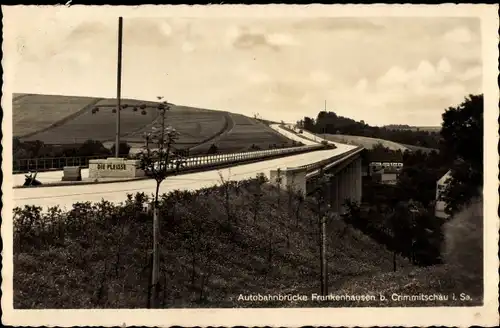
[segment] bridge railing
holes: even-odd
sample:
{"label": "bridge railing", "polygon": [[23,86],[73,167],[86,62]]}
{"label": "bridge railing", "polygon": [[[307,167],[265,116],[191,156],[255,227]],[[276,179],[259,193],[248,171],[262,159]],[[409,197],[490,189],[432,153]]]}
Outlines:
{"label": "bridge railing", "polygon": [[[277,149],[254,151],[237,153],[209,155],[196,157],[187,157],[182,160],[185,164],[179,169],[182,171],[200,168],[207,168],[231,164],[235,164],[245,162],[251,162],[257,160],[262,160],[289,155],[293,155],[317,150],[321,150],[327,148],[323,145],[309,145],[303,146]],[[176,169],[177,163],[172,161],[167,169],[172,170]]]}
{"label": "bridge railing", "polygon": [[[254,151],[235,153],[185,157],[183,160],[186,163],[183,168],[180,168],[181,171],[191,169],[204,168],[237,163],[268,159],[275,157],[297,154],[318,150],[325,149],[325,145],[312,145],[275,149]],[[19,159],[13,161],[13,173],[22,173],[30,171],[37,171],[60,170],[65,166],[73,166],[88,167],[90,159],[104,159],[110,156],[91,156],[89,157],[69,157],[49,158]],[[176,162],[171,162],[168,169],[173,170],[176,168]]]}
{"label": "bridge railing", "polygon": [[332,164],[332,166],[335,161],[342,159],[346,159],[359,153],[365,148],[361,146],[352,149],[348,151],[341,154],[335,155],[331,157],[324,160],[296,167],[290,168],[287,169],[290,170],[295,170],[293,169],[300,170],[305,169],[307,173],[308,172],[313,172],[326,167]]}
{"label": "bridge railing", "polygon": [[31,171],[39,171],[60,170],[67,166],[73,166],[88,167],[90,160],[95,159],[103,159],[109,156],[81,156],[79,157],[59,157],[43,158],[23,159],[19,159],[13,160],[13,173],[23,173]]}

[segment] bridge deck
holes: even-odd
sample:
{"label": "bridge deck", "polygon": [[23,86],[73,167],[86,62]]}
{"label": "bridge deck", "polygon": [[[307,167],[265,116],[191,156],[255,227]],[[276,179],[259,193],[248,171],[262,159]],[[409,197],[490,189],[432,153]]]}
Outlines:
{"label": "bridge deck", "polygon": [[[137,181],[122,182],[94,185],[59,186],[55,187],[33,188],[13,189],[13,206],[35,205],[44,208],[58,205],[62,207],[70,208],[72,204],[81,201],[99,202],[103,199],[115,203],[125,201],[127,193],[144,192],[151,195],[155,189],[155,180],[141,180]],[[323,150],[247,164],[216,170],[212,170],[169,177],[162,184],[160,192],[165,193],[175,190],[194,190],[213,186],[220,183],[219,171],[225,179],[238,180],[243,180],[255,177],[259,173],[263,173],[269,178],[270,171],[280,168],[296,167],[321,161],[347,152],[357,147],[336,143],[337,149]],[[38,173],[37,179],[44,183],[61,181],[62,171]],[[15,174],[12,182],[14,186],[24,183],[24,174]],[[82,179],[88,178],[89,173],[88,169],[82,169]],[[286,136],[291,137],[300,141],[300,136]]]}

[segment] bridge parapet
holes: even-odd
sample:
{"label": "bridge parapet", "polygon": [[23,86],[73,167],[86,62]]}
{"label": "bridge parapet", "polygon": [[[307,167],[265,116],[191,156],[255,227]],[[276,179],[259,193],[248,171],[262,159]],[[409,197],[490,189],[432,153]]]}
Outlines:
{"label": "bridge parapet", "polygon": [[[358,181],[361,181],[361,165],[359,155],[364,148],[360,146],[343,153],[335,155],[324,160],[309,164],[296,167],[274,170],[270,171],[270,180],[272,184],[279,185],[283,188],[289,188],[301,193],[305,196],[312,193],[315,188],[316,181],[320,176],[320,171],[327,172],[332,181],[342,176],[344,182],[346,174],[349,178],[349,182],[345,182],[344,189],[351,187],[347,185],[352,182],[353,196],[356,200],[360,201],[360,187]],[[333,193],[338,194],[339,192],[338,187]],[[355,166],[356,171],[352,170]],[[345,189],[343,193],[346,194]]]}
{"label": "bridge parapet", "polygon": [[364,147],[360,146],[341,154],[335,155],[331,157],[321,161],[300,166],[295,169],[300,169],[305,168],[307,172],[313,172],[322,169],[326,169],[342,162],[346,161],[351,158],[360,153],[364,150]]}

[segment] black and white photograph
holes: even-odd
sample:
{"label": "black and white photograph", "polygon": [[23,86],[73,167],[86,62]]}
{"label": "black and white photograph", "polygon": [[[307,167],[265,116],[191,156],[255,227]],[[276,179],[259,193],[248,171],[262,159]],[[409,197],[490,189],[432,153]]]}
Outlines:
{"label": "black and white photograph", "polygon": [[3,323],[13,325],[191,326],[400,325],[406,326],[465,325],[495,326],[498,322],[498,27],[498,5],[329,5],[293,6],[283,5],[139,6],[134,8],[105,6],[4,6],[2,159]]}

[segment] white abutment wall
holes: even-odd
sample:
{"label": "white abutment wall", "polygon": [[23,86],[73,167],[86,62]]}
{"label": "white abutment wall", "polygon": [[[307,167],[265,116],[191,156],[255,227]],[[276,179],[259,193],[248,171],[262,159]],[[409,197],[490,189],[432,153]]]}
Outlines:
{"label": "white abutment wall", "polygon": [[[331,210],[339,214],[346,214],[345,200],[348,199],[353,202],[361,203],[362,195],[362,169],[361,158],[358,157],[346,166],[336,173],[330,178],[328,191],[326,196],[330,203]],[[305,169],[283,169],[279,171],[281,179],[280,184],[283,189],[292,188],[296,190],[300,190],[303,195],[307,193],[306,185],[317,183],[314,179],[307,181]],[[275,185],[278,185],[278,170],[272,170],[270,173],[270,182]],[[312,184],[309,189],[313,189]]]}

